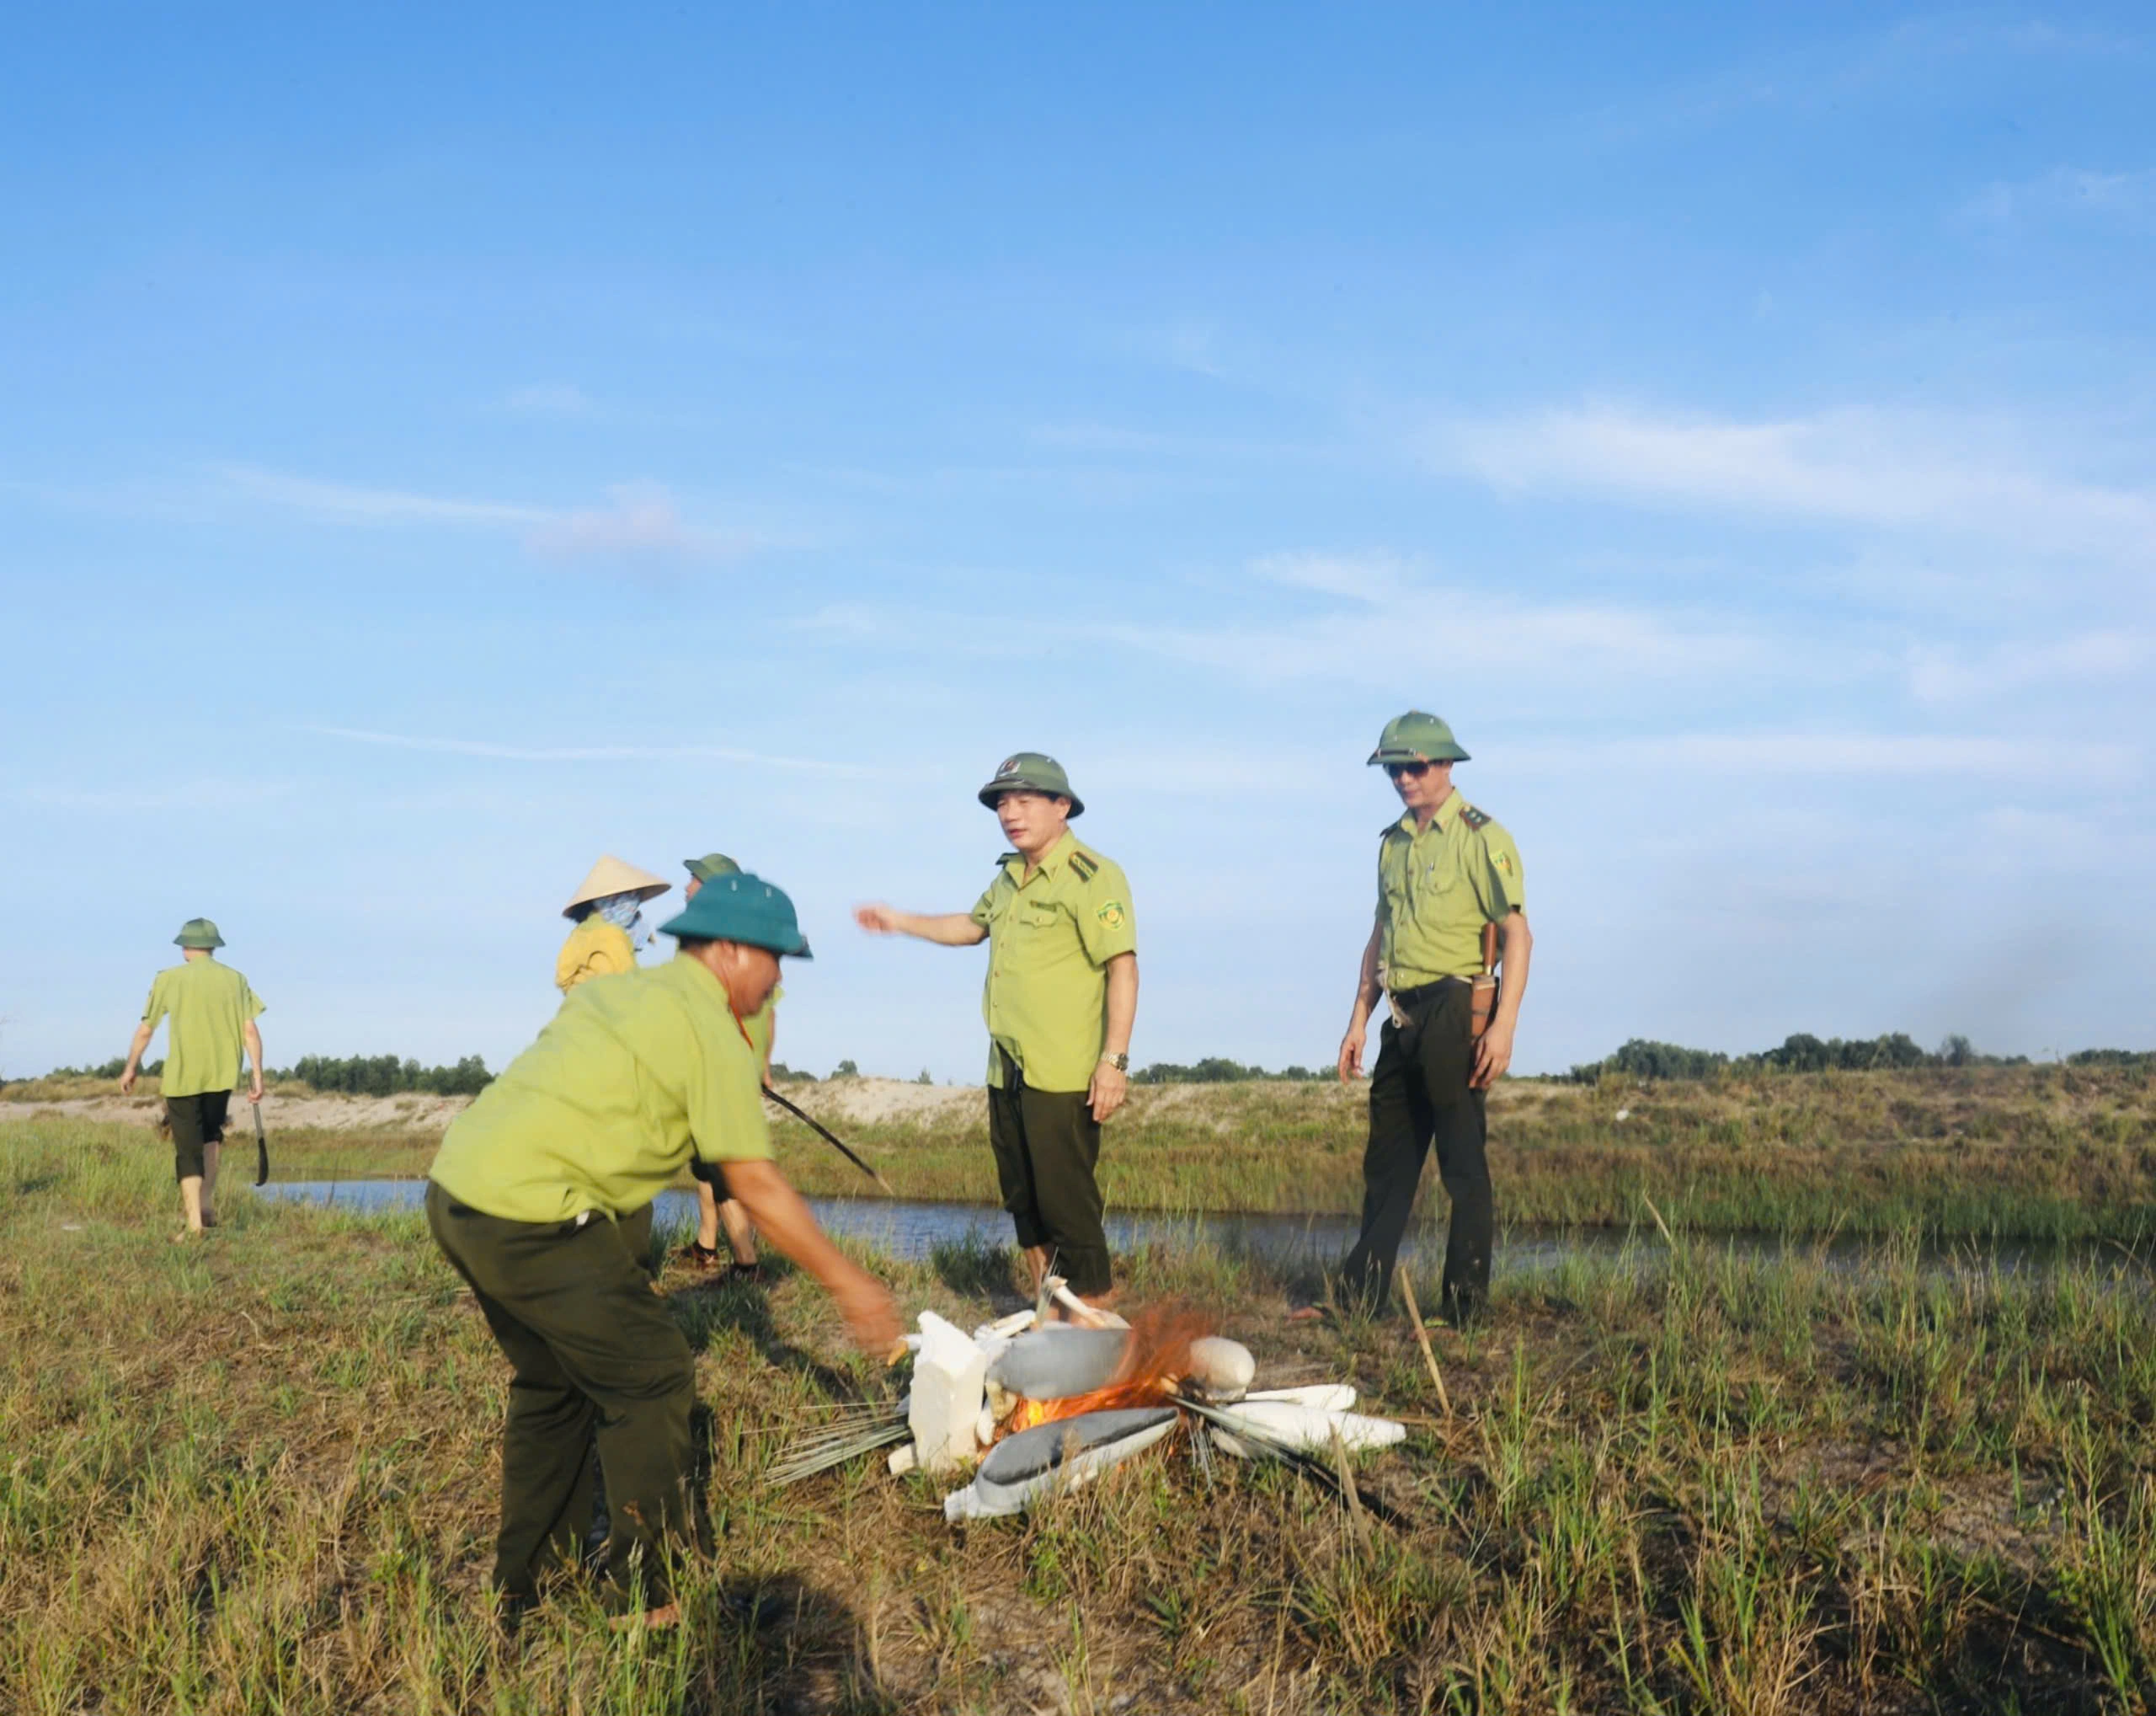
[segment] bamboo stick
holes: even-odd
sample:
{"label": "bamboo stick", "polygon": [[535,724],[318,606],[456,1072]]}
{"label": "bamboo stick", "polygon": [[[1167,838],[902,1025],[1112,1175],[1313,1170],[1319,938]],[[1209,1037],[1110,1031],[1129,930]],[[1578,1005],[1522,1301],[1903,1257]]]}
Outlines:
{"label": "bamboo stick", "polygon": [[1396,1274],[1414,1334],[1437,1391],[1441,1407],[1448,1421],[1453,1418],[1453,1408],[1417,1304],[1410,1275],[1405,1264],[1396,1264]]}

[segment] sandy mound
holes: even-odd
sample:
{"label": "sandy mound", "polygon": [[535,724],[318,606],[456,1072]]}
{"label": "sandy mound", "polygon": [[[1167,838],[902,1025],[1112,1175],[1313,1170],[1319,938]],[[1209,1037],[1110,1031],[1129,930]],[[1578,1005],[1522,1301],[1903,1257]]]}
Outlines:
{"label": "sandy mound", "polygon": [[[343,1131],[411,1131],[440,1133],[471,1099],[411,1093],[376,1098],[335,1094],[281,1095],[274,1087],[266,1093],[261,1109],[265,1128]],[[162,1100],[155,1097],[115,1095],[40,1103],[0,1102],[0,1120],[29,1120],[62,1115],[97,1120],[154,1126],[161,1115]],[[227,1125],[228,1137],[252,1126],[244,1098],[235,1097]]]}

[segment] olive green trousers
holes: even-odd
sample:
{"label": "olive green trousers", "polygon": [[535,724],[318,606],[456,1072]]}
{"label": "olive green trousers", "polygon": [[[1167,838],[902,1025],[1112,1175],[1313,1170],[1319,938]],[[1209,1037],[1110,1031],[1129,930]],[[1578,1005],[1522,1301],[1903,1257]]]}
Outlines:
{"label": "olive green trousers", "polygon": [[1007,1054],[999,1050],[1005,1083],[990,1088],[990,1139],[1006,1208],[1013,1219],[1016,1239],[1021,1248],[1045,1248],[1054,1253],[1056,1270],[1081,1296],[1104,1295],[1112,1286],[1110,1256],[1104,1229],[1104,1205],[1096,1173],[1102,1129],[1092,1115],[1086,1092],[1043,1092],[1026,1085],[1021,1070]]}
{"label": "olive green trousers", "polygon": [[513,1371],[502,1446],[501,1515],[494,1584],[511,1600],[528,1602],[549,1569],[577,1568],[592,1526],[595,1474],[603,1476],[609,1515],[605,1600],[615,1610],[666,1601],[666,1550],[694,1541],[696,1515],[690,1489],[694,1371],[689,1345],[651,1287],[640,1259],[650,1236],[649,1207],[617,1222],[598,1216],[564,1224],[528,1224],[483,1215],[430,1183],[425,1203],[430,1230],[447,1259],[470,1286]]}

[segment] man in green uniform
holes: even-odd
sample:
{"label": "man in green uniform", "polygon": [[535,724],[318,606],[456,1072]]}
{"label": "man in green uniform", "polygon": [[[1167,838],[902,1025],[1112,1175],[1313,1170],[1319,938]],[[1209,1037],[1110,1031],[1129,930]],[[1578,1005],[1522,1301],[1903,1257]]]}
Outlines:
{"label": "man in green uniform", "polygon": [[183,963],[157,973],[133,1038],[120,1081],[122,1093],[132,1093],[141,1062],[160,1021],[170,1018],[168,1042],[159,1086],[173,1141],[184,1224],[176,1240],[198,1236],[216,1223],[215,1195],[221,1146],[231,1095],[242,1073],[243,1052],[253,1062],[248,1097],[259,1105],[264,1095],[263,1048],[255,1019],[266,1009],[243,975],[216,960],[212,950],[225,944],[216,924],[205,917],[189,920],[173,940],[183,950]]}
{"label": "man in green uniform", "polygon": [[[724,1172],[718,1164],[695,1156],[689,1167],[696,1183],[699,1208],[697,1232],[679,1252],[681,1260],[699,1271],[711,1272],[721,1266],[719,1241],[723,1232],[733,1259],[728,1272],[730,1278],[755,1280],[762,1279],[752,1225],[737,1201],[727,1194]],[[715,852],[682,862],[690,879],[684,885],[685,900],[692,901],[707,881],[742,873],[739,864],[725,853]],[[764,1079],[767,1083],[775,1029],[776,992],[769,1002],[746,1023],[752,1041],[760,1052]]]}
{"label": "man in green uniform", "polygon": [[[1375,922],[1362,958],[1354,1004],[1337,1060],[1343,1084],[1361,1073],[1368,1020],[1385,992],[1391,1003],[1371,1083],[1361,1232],[1342,1269],[1346,1291],[1368,1306],[1384,1302],[1426,1157],[1433,1141],[1451,1206],[1440,1308],[1455,1323],[1473,1317],[1487,1300],[1495,1216],[1486,1156],[1486,1092],[1509,1065],[1531,951],[1519,853],[1504,828],[1454,790],[1452,765],[1469,757],[1443,719],[1412,710],[1389,723],[1368,763],[1385,767],[1405,810],[1381,834]],[[1472,979],[1483,970],[1481,942],[1485,924],[1497,926],[1502,979],[1494,1013],[1479,1038],[1470,1024]]]}
{"label": "man in green uniform", "polygon": [[574,1567],[590,1521],[595,1463],[609,1499],[606,1604],[632,1615],[640,1584],[645,1622],[669,1625],[679,1617],[668,1596],[666,1553],[696,1536],[689,1483],[694,1370],[690,1349],[641,1267],[653,1200],[694,1153],[727,1163],[729,1185],[766,1240],[831,1292],[854,1341],[881,1357],[895,1344],[899,1327],[889,1292],[834,1247],[772,1162],[760,1094],[761,1060],[745,1029],[777,985],[780,956],[808,957],[789,898],[755,876],[739,873],[707,883],[681,913],[659,927],[680,943],[673,960],[576,986],[541,1035],[450,1127],[430,1168],[426,1211],[437,1244],[472,1289],[513,1370],[503,1446],[501,1524],[493,1580],[514,1607],[531,1602],[549,1569]]}
{"label": "man in green uniform", "polygon": [[1138,989],[1134,916],[1129,885],[1119,866],[1077,840],[1066,825],[1084,810],[1058,762],[1040,753],[1021,752],[1006,759],[977,797],[995,812],[1010,846],[992,882],[969,912],[923,916],[873,903],[857,909],[857,922],[873,933],[905,933],[945,946],[991,945],[983,1007],[991,1040],[988,1073],[990,1141],[1005,1204],[1038,1283],[1053,1258],[1073,1291],[1097,1307],[1112,1296],[1111,1270],[1096,1172],[1102,1123],[1123,1103]]}

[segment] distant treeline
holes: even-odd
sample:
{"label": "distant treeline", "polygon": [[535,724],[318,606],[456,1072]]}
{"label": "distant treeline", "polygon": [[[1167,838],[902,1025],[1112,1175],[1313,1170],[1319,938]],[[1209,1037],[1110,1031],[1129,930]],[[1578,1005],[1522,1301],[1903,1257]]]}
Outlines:
{"label": "distant treeline", "polygon": [[1230,1083],[1249,1080],[1277,1080],[1304,1082],[1334,1076],[1332,1068],[1317,1072],[1295,1064],[1274,1072],[1257,1065],[1246,1065],[1222,1057],[1205,1057],[1193,1064],[1153,1063],[1130,1074],[1130,1083],[1140,1085]]}
{"label": "distant treeline", "polygon": [[[1607,1077],[1661,1080],[1707,1080],[1726,1072],[1859,1071],[2023,1066],[2030,1063],[2026,1056],[2001,1056],[1977,1051],[1965,1035],[1949,1035],[1936,1050],[1926,1050],[1905,1033],[1886,1034],[1873,1039],[1822,1039],[1803,1033],[1790,1035],[1777,1048],[1737,1056],[1634,1038],[1600,1061],[1572,1067],[1568,1077],[1572,1083],[1595,1083]],[[2156,1063],[2156,1052],[2092,1048],[2066,1056],[2066,1064],[2079,1066],[2147,1066]]]}
{"label": "distant treeline", "polygon": [[273,1077],[304,1083],[318,1091],[376,1096],[415,1093],[444,1095],[475,1095],[494,1077],[478,1055],[465,1056],[453,1066],[424,1066],[415,1060],[385,1055],[375,1056],[302,1056],[290,1068],[275,1072]]}
{"label": "distant treeline", "polygon": [[[303,1056],[289,1068],[270,1070],[270,1082],[302,1082],[318,1091],[378,1096],[412,1093],[456,1095],[474,1095],[494,1077],[479,1056],[466,1056],[453,1066],[424,1066],[415,1060],[386,1055],[376,1056]],[[48,1077],[57,1079],[73,1078],[117,1080],[125,1071],[125,1057],[117,1057],[97,1066],[56,1067]],[[146,1061],[139,1070],[147,1076],[162,1076],[164,1061]]]}

